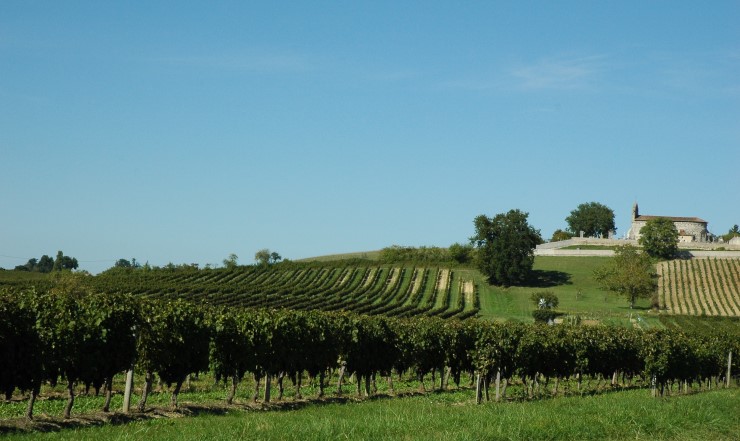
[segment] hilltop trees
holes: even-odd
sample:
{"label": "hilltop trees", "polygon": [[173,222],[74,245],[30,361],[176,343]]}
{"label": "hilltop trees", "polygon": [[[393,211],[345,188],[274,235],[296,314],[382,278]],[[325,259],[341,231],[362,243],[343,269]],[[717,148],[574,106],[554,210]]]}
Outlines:
{"label": "hilltop trees", "polygon": [[238,257],[235,253],[231,253],[227,258],[223,260],[223,264],[225,268],[229,269],[233,269],[237,267],[238,265]]}
{"label": "hilltop trees", "polygon": [[490,283],[507,286],[520,284],[525,282],[530,274],[534,261],[533,251],[536,245],[542,243],[540,232],[528,224],[528,213],[515,209],[503,214],[498,214],[492,218],[482,215],[474,218],[475,235],[470,238],[471,242],[477,249],[476,262],[480,271],[488,277]]}
{"label": "hilltop trees", "polygon": [[561,229],[556,229],[558,230],[555,230],[550,240],[552,242],[557,242],[571,239],[573,236],[572,234],[568,232]]}
{"label": "hilltop trees", "polygon": [[255,253],[255,260],[261,265],[266,266],[274,263],[278,263],[283,258],[276,252],[272,252],[266,248],[260,250]]}
{"label": "hilltop trees", "polygon": [[27,263],[23,265],[19,265],[14,268],[17,271],[30,271],[44,273],[49,273],[53,271],[71,270],[79,268],[77,259],[64,255],[62,251],[58,251],[56,259],[54,259],[47,255],[43,255],[40,259],[33,258],[29,259]]}
{"label": "hilltop trees", "polygon": [[673,222],[670,219],[658,217],[660,218],[651,219],[647,221],[640,231],[640,236],[639,243],[648,255],[658,258],[669,259],[675,256],[678,250],[678,232]]}
{"label": "hilltop trees", "polygon": [[581,203],[575,210],[571,211],[570,215],[565,219],[568,224],[570,232],[577,236],[581,230],[586,236],[608,236],[609,231],[615,231],[614,213],[612,209],[602,204],[595,202]]}
{"label": "hilltop trees", "polygon": [[651,297],[657,288],[657,277],[652,263],[648,254],[640,253],[637,248],[631,245],[616,247],[615,254],[610,263],[594,272],[594,276],[602,288],[627,297],[630,303],[630,308],[634,307],[636,299],[642,297]]}

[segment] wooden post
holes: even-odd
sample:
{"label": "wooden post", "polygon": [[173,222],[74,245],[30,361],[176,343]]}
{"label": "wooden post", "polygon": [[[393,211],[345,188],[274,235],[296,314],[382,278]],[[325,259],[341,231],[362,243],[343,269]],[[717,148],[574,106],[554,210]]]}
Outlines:
{"label": "wooden post", "polygon": [[497,370],[496,379],[496,388],[495,401],[498,402],[500,401],[500,387],[501,373],[500,369]]}
{"label": "wooden post", "polygon": [[124,391],[123,407],[122,409],[123,413],[127,413],[130,411],[131,391],[132,393],[134,372],[133,367],[127,371],[126,376],[125,390]]}
{"label": "wooden post", "polygon": [[731,375],[732,353],[732,350],[730,350],[728,356],[727,370],[726,381],[726,385],[728,388],[730,387]]}
{"label": "wooden post", "polygon": [[271,398],[271,376],[268,372],[265,376],[265,383],[264,396],[264,400],[263,398],[264,403],[269,403]]}
{"label": "wooden post", "polygon": [[480,373],[478,373],[476,379],[476,404],[480,404],[482,399],[482,377]]}
{"label": "wooden post", "polygon": [[337,395],[341,396],[342,394],[342,387],[344,376],[345,376],[346,362],[342,361],[341,366],[339,372],[339,377],[337,385]]}

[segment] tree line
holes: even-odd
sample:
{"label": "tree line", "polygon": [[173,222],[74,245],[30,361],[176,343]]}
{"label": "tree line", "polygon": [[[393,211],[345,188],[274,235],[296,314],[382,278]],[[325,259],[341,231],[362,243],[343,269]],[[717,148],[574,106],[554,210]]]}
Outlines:
{"label": "tree line", "polygon": [[65,256],[62,251],[58,251],[55,259],[47,255],[43,255],[39,259],[33,258],[29,259],[26,264],[16,266],[13,270],[20,271],[36,272],[45,273],[49,273],[53,271],[72,270],[77,269],[79,265],[77,259],[69,256]]}
{"label": "tree line", "polygon": [[303,373],[317,379],[323,396],[327,371],[339,371],[339,389],[347,376],[354,375],[358,394],[370,395],[376,378],[386,378],[392,390],[392,373],[414,373],[422,386],[443,387],[450,379],[459,385],[461,373],[476,373],[484,391],[494,378],[505,385],[518,377],[533,396],[554,380],[554,394],[561,379],[582,379],[641,378],[661,390],[673,382],[690,383],[728,376],[727,357],[733,350],[735,374],[740,340],[737,330],[692,336],[675,330],[644,331],[610,327],[553,326],[428,318],[399,319],[334,312],[221,308],[210,308],[183,301],[152,300],[123,294],[91,294],[72,277],[47,291],[6,291],[0,294],[0,389],[8,398],[17,390],[29,393],[27,417],[32,418],[34,403],[45,381],[52,384],[62,381],[67,385],[68,402],[63,415],[69,418],[74,402],[77,383],[106,392],[105,411],[109,409],[113,377],[134,366],[146,379],[138,406],[143,412],[155,378],[172,387],[171,406],[177,407],[178,394],[188,375],[208,371],[231,385],[226,400],[230,403],[246,374],[264,382],[264,400],[269,402],[273,380],[282,396],[284,378],[292,379],[299,398]]}

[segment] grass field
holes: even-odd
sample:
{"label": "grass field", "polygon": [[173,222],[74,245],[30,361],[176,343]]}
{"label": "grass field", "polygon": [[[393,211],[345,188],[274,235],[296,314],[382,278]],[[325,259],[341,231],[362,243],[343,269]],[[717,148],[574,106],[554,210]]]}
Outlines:
{"label": "grass field", "polygon": [[363,440],[400,439],[449,440],[675,440],[737,440],[740,432],[740,391],[736,388],[661,399],[651,398],[647,390],[631,390],[584,397],[569,397],[528,402],[486,403],[475,406],[471,389],[399,398],[382,397],[359,401],[348,399],[338,402],[334,400],[302,406],[276,406],[269,410],[247,410],[235,407],[231,410],[186,409],[184,413],[201,412],[198,417],[178,418],[178,414],[156,415],[126,424],[70,429],[54,433],[6,434],[4,438],[10,440],[54,439],[87,440],[157,440],[161,439],[198,440],[256,439],[263,440],[316,440],[339,439]]}
{"label": "grass field", "polygon": [[[577,315],[584,319],[628,326],[639,314],[641,318],[640,323],[643,327],[661,326],[656,316],[650,312],[650,299],[639,299],[635,309],[630,310],[627,299],[607,292],[599,288],[593,277],[593,271],[607,263],[608,257],[562,257],[536,256],[534,268],[537,279],[524,287],[515,287],[503,288],[488,285],[482,275],[477,270],[470,270],[468,277],[473,278],[479,286],[481,307],[480,317],[498,320],[510,320],[532,321],[531,313],[534,307],[530,299],[532,293],[549,289],[558,296],[560,302],[559,311],[573,316]],[[457,273],[465,274],[465,270],[457,270]]]}

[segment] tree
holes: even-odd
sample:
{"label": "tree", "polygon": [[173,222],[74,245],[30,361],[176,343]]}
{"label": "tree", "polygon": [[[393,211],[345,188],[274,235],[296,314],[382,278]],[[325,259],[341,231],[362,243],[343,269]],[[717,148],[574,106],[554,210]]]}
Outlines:
{"label": "tree", "polygon": [[269,265],[270,261],[270,257],[271,257],[269,249],[262,249],[256,252],[254,257],[257,262],[261,265],[265,266]]}
{"label": "tree", "polygon": [[630,303],[630,308],[633,308],[637,298],[643,297],[650,298],[657,289],[657,276],[652,262],[646,253],[640,253],[638,249],[631,245],[624,245],[616,248],[615,255],[607,265],[598,269],[594,273],[595,278],[600,285],[604,289],[627,297]]}
{"label": "tree", "polygon": [[276,252],[272,252],[268,249],[261,249],[255,253],[255,260],[261,265],[266,266],[275,263],[279,262],[283,258]]}
{"label": "tree", "polygon": [[678,250],[678,232],[674,224],[670,219],[659,217],[647,221],[640,231],[640,236],[639,243],[648,255],[659,258],[669,259],[675,256]]}
{"label": "tree", "polygon": [[449,253],[452,259],[457,262],[463,264],[467,263],[471,261],[474,255],[472,246],[468,244],[465,245],[457,243],[453,243],[449,248]]}
{"label": "tree", "polygon": [[238,256],[234,253],[231,253],[227,258],[223,260],[223,264],[225,268],[229,269],[233,269],[237,267]]}
{"label": "tree", "polygon": [[586,236],[608,236],[609,231],[615,231],[614,214],[613,210],[602,204],[596,202],[582,203],[574,210],[570,214],[565,220],[568,224],[570,232],[577,236],[582,230]]}
{"label": "tree", "polygon": [[478,250],[476,262],[481,272],[487,276],[490,283],[505,286],[521,284],[527,280],[534,262],[533,251],[536,245],[542,243],[540,232],[527,223],[528,213],[515,209],[505,214],[497,214],[493,219],[482,214],[474,219],[475,235],[469,240]]}
{"label": "tree", "polygon": [[536,322],[548,323],[559,315],[559,314],[553,310],[559,305],[559,299],[553,292],[548,290],[548,291],[535,292],[529,297],[536,309],[531,313]]}
{"label": "tree", "polygon": [[730,240],[734,237],[740,236],[740,227],[736,224],[731,228],[730,228],[727,234],[721,236],[725,242],[731,241]]}
{"label": "tree", "polygon": [[566,231],[559,229],[557,229],[553,234],[550,240],[550,242],[557,242],[571,239],[573,236],[572,234]]}
{"label": "tree", "polygon": [[128,260],[122,258],[115,262],[114,267],[119,268],[131,268],[132,266],[131,262]]}
{"label": "tree", "polygon": [[54,266],[54,261],[51,257],[47,255],[43,255],[39,260],[36,266],[33,270],[43,273],[48,273],[52,271]]}

